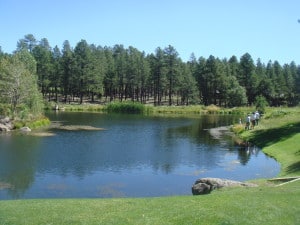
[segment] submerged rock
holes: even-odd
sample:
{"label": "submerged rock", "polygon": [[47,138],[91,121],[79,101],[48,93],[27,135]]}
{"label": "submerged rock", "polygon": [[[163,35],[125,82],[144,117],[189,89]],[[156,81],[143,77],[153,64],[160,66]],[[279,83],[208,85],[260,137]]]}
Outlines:
{"label": "submerged rock", "polygon": [[54,136],[57,134],[50,132],[34,132],[30,133],[31,136],[42,137],[49,137]]}
{"label": "submerged rock", "polygon": [[230,127],[228,126],[223,126],[221,127],[211,128],[208,130],[210,135],[215,139],[221,139],[225,136],[223,135],[230,135],[233,133],[231,132],[230,131]]}
{"label": "submerged rock", "polygon": [[87,130],[91,131],[104,130],[103,128],[99,128],[91,126],[83,125],[61,125],[63,126],[58,126],[57,129],[72,131],[86,130],[89,131]]}
{"label": "submerged rock", "polygon": [[194,185],[192,187],[192,191],[193,195],[209,194],[212,190],[217,189],[224,187],[232,187],[236,186],[247,187],[257,187],[257,185],[252,183],[248,183],[231,180],[226,179],[214,178],[203,178],[195,181]]}

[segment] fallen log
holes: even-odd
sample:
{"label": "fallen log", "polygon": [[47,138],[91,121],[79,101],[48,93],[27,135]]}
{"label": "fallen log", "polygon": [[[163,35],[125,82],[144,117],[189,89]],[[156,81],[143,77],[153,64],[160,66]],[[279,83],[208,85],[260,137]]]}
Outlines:
{"label": "fallen log", "polygon": [[300,177],[300,176],[297,176],[293,177],[282,177],[276,178],[268,179],[268,181],[281,181],[290,180],[299,179]]}
{"label": "fallen log", "polygon": [[298,179],[289,180],[291,181],[284,182],[275,186],[276,187],[285,185],[296,181],[300,181],[300,178],[296,178]]}

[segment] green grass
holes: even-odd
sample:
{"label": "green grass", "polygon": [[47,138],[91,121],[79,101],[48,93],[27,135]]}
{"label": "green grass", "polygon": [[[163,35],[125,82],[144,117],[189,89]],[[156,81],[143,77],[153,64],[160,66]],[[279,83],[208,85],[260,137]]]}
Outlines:
{"label": "green grass", "polygon": [[42,116],[42,117],[34,119],[34,120],[27,121],[25,120],[18,120],[13,122],[16,129],[20,129],[22,127],[26,126],[30,128],[30,129],[34,129],[44,127],[50,125],[51,122],[50,121],[48,118]]}
{"label": "green grass", "polygon": [[295,108],[275,109],[269,109],[267,114],[263,118],[260,122],[258,127],[253,130],[247,131],[242,131],[239,135],[244,139],[256,144],[260,147],[262,147],[264,152],[269,155],[275,158],[281,165],[281,169],[280,176],[289,176],[300,175],[300,107]]}
{"label": "green grass", "polygon": [[145,113],[145,109],[146,109],[144,104],[137,102],[127,101],[123,101],[125,102],[112,102],[106,105],[104,110],[110,113],[117,113],[134,114],[141,114]]}
{"label": "green grass", "polygon": [[[281,224],[289,225],[300,224],[300,185],[299,181],[280,186],[276,186],[266,180],[258,180],[259,187],[251,188],[226,188],[213,191],[210,195],[192,196],[182,196],[151,198],[126,198],[104,199],[52,199],[20,200],[0,201],[0,225],[6,225],[71,224],[149,224],[153,225],[158,224],[203,224],[207,225],[212,224],[226,225],[233,224],[262,224],[266,225]],[[240,131],[240,136],[261,146],[265,152],[278,160],[282,164],[280,176],[300,176],[300,170],[300,126],[299,107],[278,112],[278,109],[269,109],[257,128],[250,131]]]}
{"label": "green grass", "polygon": [[152,114],[174,115],[178,114],[179,115],[187,115],[212,114],[245,114],[248,110],[249,112],[249,108],[224,108],[213,105],[206,106],[202,105],[190,105],[188,106],[159,106],[151,107],[152,109],[151,110]]}
{"label": "green grass", "polygon": [[165,224],[231,224],[262,224],[266,225],[281,224],[300,224],[300,213],[299,200],[300,192],[299,185],[292,183],[288,187],[283,187],[239,188],[231,188],[215,191],[211,195],[193,196],[187,196],[155,198],[140,198],[134,199],[130,198],[118,199],[78,199],[32,200],[0,201],[0,224],[6,225],[13,224],[26,224],[30,225],[41,224],[74,224],[144,224],[158,225]]}
{"label": "green grass", "polygon": [[300,176],[300,131],[297,131],[299,132],[289,137],[282,138],[282,140],[269,146],[269,147],[264,148],[264,152],[267,154],[271,155],[276,159],[278,159],[281,164],[281,170],[280,175],[283,176]]}

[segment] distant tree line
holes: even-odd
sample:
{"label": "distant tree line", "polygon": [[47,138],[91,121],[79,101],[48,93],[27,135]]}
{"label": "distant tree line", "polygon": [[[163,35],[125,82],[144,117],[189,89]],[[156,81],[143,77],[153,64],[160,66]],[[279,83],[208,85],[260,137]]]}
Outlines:
{"label": "distant tree line", "polygon": [[116,45],[112,47],[105,47],[89,44],[83,39],[73,48],[66,39],[61,50],[56,45],[53,49],[45,37],[38,42],[32,34],[27,34],[17,44],[17,48],[14,54],[26,51],[35,58],[38,87],[43,96],[49,100],[69,102],[74,101],[81,103],[85,101],[94,101],[106,102],[116,100],[127,100],[138,101],[142,103],[151,102],[155,105],[167,104],[172,105],[202,104],[207,105],[213,104],[221,106],[230,107],[254,104],[257,98],[263,98],[272,106],[286,105],[294,106],[299,104],[300,96],[300,66],[292,62],[288,64],[280,65],[278,61],[270,61],[265,65],[259,58],[255,63],[250,54],[246,53],[238,59],[235,55],[228,59],[220,59],[213,56],[196,58],[193,54],[188,62],[183,62],[175,48],[170,45],[164,48],[158,47],[154,53],[147,54],[131,46],[126,48],[122,45]]}

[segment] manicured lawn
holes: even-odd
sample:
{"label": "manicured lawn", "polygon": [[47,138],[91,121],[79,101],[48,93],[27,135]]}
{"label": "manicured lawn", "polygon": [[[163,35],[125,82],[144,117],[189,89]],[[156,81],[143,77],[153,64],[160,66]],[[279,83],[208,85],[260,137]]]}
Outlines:
{"label": "manicured lawn", "polygon": [[300,192],[299,183],[295,182],[284,186],[277,187],[243,188],[232,188],[215,191],[212,194],[199,196],[188,196],[155,198],[119,199],[68,199],[56,200],[27,200],[5,201],[0,201],[0,224],[25,224],[31,225],[40,224],[121,224],[160,224],[262,224],[266,225],[270,224],[300,224]]}
{"label": "manicured lawn", "polygon": [[[281,169],[280,176],[300,176],[300,133],[297,133],[290,137],[272,145],[264,149],[264,152],[271,155],[275,158],[280,160],[281,165]],[[299,187],[300,189],[300,184]]]}

